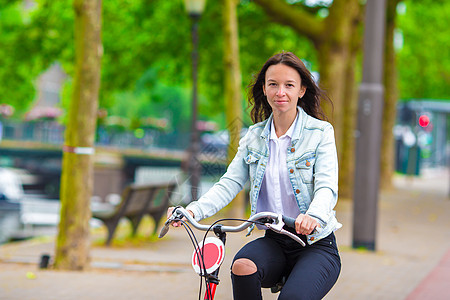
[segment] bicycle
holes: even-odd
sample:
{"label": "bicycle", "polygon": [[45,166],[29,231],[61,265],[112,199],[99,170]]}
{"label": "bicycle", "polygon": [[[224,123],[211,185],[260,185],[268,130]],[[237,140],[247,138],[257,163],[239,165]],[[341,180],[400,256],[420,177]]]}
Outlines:
{"label": "bicycle", "polygon": [[[165,237],[172,223],[181,221],[181,223],[186,230],[194,246],[194,251],[192,257],[192,264],[194,269],[201,278],[200,282],[199,299],[201,299],[202,283],[204,279],[206,288],[205,292],[204,300],[213,300],[215,295],[216,289],[219,283],[219,272],[220,266],[224,259],[224,252],[226,240],[226,233],[231,232],[239,232],[244,230],[254,224],[261,225],[280,234],[287,235],[304,247],[306,243],[294,234],[284,229],[284,225],[295,229],[295,219],[271,212],[261,212],[254,215],[248,219],[220,219],[209,225],[204,225],[199,223],[183,208],[178,206],[174,208],[171,215],[166,221],[159,234],[159,238]],[[198,230],[206,232],[201,243],[198,243],[193,231],[188,223]],[[218,223],[224,221],[242,221],[243,223],[237,226],[226,226]],[[283,282],[281,282],[271,288],[272,292],[277,292],[282,289]],[[207,237],[208,233],[212,231],[218,237]],[[186,217],[187,223],[182,219]]]}

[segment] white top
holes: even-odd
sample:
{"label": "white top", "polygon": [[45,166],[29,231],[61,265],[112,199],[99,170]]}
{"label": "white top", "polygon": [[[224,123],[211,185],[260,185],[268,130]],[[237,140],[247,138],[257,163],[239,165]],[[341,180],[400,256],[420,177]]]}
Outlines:
{"label": "white top", "polygon": [[291,147],[291,138],[296,124],[297,124],[299,117],[298,112],[296,118],[288,130],[283,136],[277,137],[273,120],[271,124],[271,131],[269,145],[269,157],[258,200],[256,212],[270,211],[290,217],[295,218],[300,214],[300,210],[296,201],[293,191],[292,185],[289,179],[288,170],[286,161],[287,153]]}

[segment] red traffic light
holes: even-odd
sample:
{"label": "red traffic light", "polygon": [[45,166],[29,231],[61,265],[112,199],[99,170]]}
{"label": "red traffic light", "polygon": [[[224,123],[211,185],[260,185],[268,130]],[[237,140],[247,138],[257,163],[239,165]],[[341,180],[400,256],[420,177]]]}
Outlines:
{"label": "red traffic light", "polygon": [[428,126],[430,123],[430,118],[426,115],[420,115],[418,121],[420,126],[424,128]]}

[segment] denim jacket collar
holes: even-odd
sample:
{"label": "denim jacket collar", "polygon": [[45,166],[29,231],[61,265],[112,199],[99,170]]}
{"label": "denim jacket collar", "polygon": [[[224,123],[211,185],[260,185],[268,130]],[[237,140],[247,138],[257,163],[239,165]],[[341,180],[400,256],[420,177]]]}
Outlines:
{"label": "denim jacket collar", "polygon": [[[305,126],[306,114],[302,108],[298,106],[297,107],[297,112],[298,112],[296,124],[294,128],[293,134],[291,138],[292,144],[293,145],[295,145],[298,141],[301,138],[300,133]],[[265,126],[260,136],[262,139],[266,140],[266,143],[270,142],[269,141],[271,130],[271,125],[273,117],[273,112],[265,122]]]}
{"label": "denim jacket collar", "polygon": [[265,126],[262,132],[261,133],[260,137],[268,142],[269,141],[270,133],[270,128],[272,121],[273,117],[273,113],[272,113],[267,120],[263,121],[265,122]]}

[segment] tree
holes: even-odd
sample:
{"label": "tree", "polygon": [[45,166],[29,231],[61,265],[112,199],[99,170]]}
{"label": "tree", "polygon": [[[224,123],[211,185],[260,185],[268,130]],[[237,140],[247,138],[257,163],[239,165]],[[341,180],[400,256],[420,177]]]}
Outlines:
{"label": "tree", "polygon": [[[24,99],[33,99],[35,91],[32,82],[39,72],[28,63],[32,58],[30,54],[30,44],[28,40],[22,40],[22,34],[26,26],[23,19],[29,16],[28,11],[23,11],[20,1],[5,1],[1,0],[0,6],[0,80],[3,84],[0,87],[0,103],[7,103],[13,106],[19,115],[28,108],[30,101],[24,101]],[[37,50],[33,46],[32,50]]]}
{"label": "tree", "polygon": [[[151,1],[138,0],[134,1],[103,1],[103,25],[105,29],[102,34],[104,49],[99,105],[111,114],[124,95],[142,99],[142,93],[131,93],[144,78],[149,70],[156,71],[156,77],[145,87],[149,93],[148,104],[164,100],[164,95],[155,101],[154,94],[159,92],[160,85],[181,90],[190,90],[190,80],[189,65],[185,63],[189,58],[190,32],[189,20],[181,1],[171,1],[157,0]],[[0,59],[3,67],[0,71],[0,77],[5,84],[0,88],[8,103],[13,104],[9,99],[17,99],[16,111],[25,111],[34,99],[34,79],[56,61],[60,64],[68,76],[62,95],[64,109],[68,109],[73,82],[74,70],[73,32],[66,29],[72,27],[74,16],[73,10],[63,1],[39,0],[24,13],[19,0],[14,6],[9,2],[0,6],[0,10],[7,10],[9,18],[0,18],[0,26],[5,25],[0,32],[0,53],[4,53]],[[199,26],[200,45],[199,82],[199,118],[217,121],[223,129],[226,125],[224,93],[224,69],[223,58],[224,36],[222,28],[222,1],[209,1]],[[244,87],[250,81],[251,76],[268,56],[283,49],[295,48],[314,65],[315,63],[309,42],[283,26],[270,23],[260,8],[251,2],[241,1],[238,5],[238,18],[243,24],[239,42],[241,46],[240,60]],[[250,119],[245,113],[244,118],[246,124],[250,123]],[[128,101],[131,105],[142,101]],[[11,9],[17,13],[10,13]]]}
{"label": "tree", "polygon": [[400,0],[387,0],[386,5],[386,24],[384,66],[384,85],[385,89],[384,93],[383,119],[382,128],[382,137],[380,167],[380,187],[383,189],[391,188],[395,162],[394,161],[394,142],[393,129],[396,119],[396,109],[398,98],[398,83],[396,56],[394,46],[394,35],[396,27],[396,14],[397,6]]}
{"label": "tree", "polygon": [[353,189],[352,182],[349,178],[353,178],[353,161],[354,151],[352,133],[355,126],[355,113],[349,113],[348,108],[352,111],[356,108],[355,79],[355,58],[360,45],[360,38],[358,34],[358,28],[361,21],[362,8],[359,0],[334,0],[330,6],[308,7],[301,1],[296,1],[292,4],[288,4],[285,0],[255,0],[275,22],[289,26],[299,34],[307,37],[314,44],[318,56],[321,88],[325,89],[333,100],[334,113],[332,115],[332,108],[327,105],[323,106],[328,116],[332,116],[332,122],[334,126],[339,155],[340,167],[339,181],[340,195],[345,198],[350,198]]}
{"label": "tree", "polygon": [[[437,99],[450,99],[449,86],[450,63],[448,55],[441,55],[442,46],[449,44],[448,25],[443,15],[448,15],[450,11],[450,5],[448,1],[415,1],[387,0],[385,67],[385,95],[383,127],[383,136],[381,164],[381,178],[380,182],[381,188],[387,189],[391,187],[394,170],[394,140],[392,128],[395,124],[396,110],[397,103],[399,99],[417,98],[422,99],[432,98]],[[420,28],[416,25],[420,23]]]}
{"label": "tree", "polygon": [[433,1],[429,0],[415,1],[409,0],[405,0],[400,7],[399,17],[398,15],[397,37],[401,37],[402,43],[398,47],[398,59],[399,93],[401,99],[450,99],[450,56],[448,51],[448,47],[450,40],[448,16],[450,13],[450,2],[442,0]]}
{"label": "tree", "polygon": [[[237,151],[239,145],[240,135],[242,127],[242,106],[241,87],[242,83],[241,78],[239,58],[239,46],[237,14],[237,0],[224,0],[223,3],[224,7],[223,12],[224,47],[225,94],[226,110],[226,116],[227,128],[229,132],[228,161],[230,163]],[[234,200],[233,205],[235,209],[234,215],[242,216],[245,210],[244,199],[244,195],[240,192]]]}
{"label": "tree", "polygon": [[75,13],[75,49],[76,57],[74,85],[71,104],[69,110],[69,116],[66,130],[61,183],[61,207],[59,228],[56,247],[55,267],[60,269],[77,270],[83,270],[88,266],[90,245],[89,236],[89,221],[91,217],[90,200],[92,195],[93,175],[93,146],[98,104],[98,95],[100,84],[100,62],[103,51],[101,41],[101,0],[74,0],[73,5]]}

